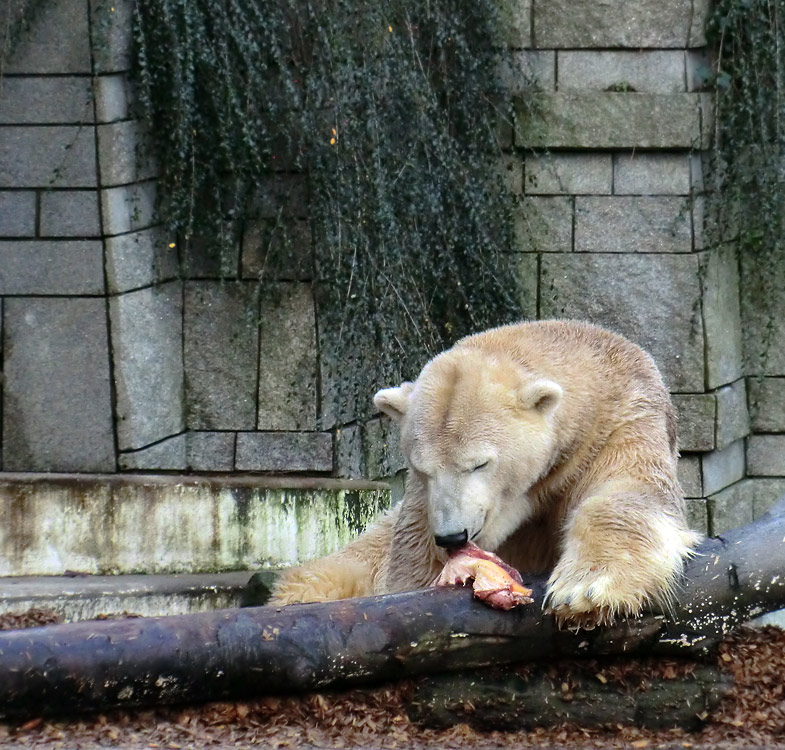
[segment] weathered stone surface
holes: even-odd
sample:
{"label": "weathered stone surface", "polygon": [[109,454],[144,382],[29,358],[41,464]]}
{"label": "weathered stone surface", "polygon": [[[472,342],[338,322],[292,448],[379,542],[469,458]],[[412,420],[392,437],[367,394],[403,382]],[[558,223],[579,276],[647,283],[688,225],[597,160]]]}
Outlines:
{"label": "weathered stone surface", "polygon": [[162,227],[153,227],[139,231],[107,238],[105,242],[106,252],[106,274],[110,293],[124,292],[136,288],[173,278],[178,272],[177,249]]}
{"label": "weathered stone surface", "polygon": [[183,470],[187,469],[186,452],[186,434],[181,434],[165,440],[144,449],[120,454],[119,463],[121,469],[154,470]]}
{"label": "weathered stone surface", "polygon": [[96,157],[94,135],[91,127],[67,126],[43,126],[37,127],[9,126],[3,128],[0,140],[0,187],[96,187]]}
{"label": "weathered stone surface", "polygon": [[3,468],[7,471],[33,471],[90,472],[113,471],[115,467],[107,324],[103,299],[65,298],[14,298],[4,300],[4,331],[6,346],[4,354],[3,428]]}
{"label": "weathered stone surface", "polygon": [[689,528],[704,534],[709,534],[709,523],[707,501],[703,498],[685,498],[687,521]]}
{"label": "weathered stone surface", "polygon": [[691,191],[691,158],[689,154],[658,153],[634,152],[614,154],[614,169],[613,192],[618,195],[689,195]]}
{"label": "weathered stone surface", "polygon": [[516,272],[518,296],[522,316],[527,319],[537,319],[538,315],[537,305],[538,299],[539,273],[539,262],[537,253],[521,253],[516,256],[517,268]]}
{"label": "weathered stone surface", "polygon": [[190,429],[203,430],[254,430],[257,422],[256,401],[258,355],[259,294],[257,285],[252,283],[190,282],[185,287],[184,351],[186,386],[187,424]]}
{"label": "weathered stone surface", "polygon": [[745,365],[745,373],[749,376],[785,376],[785,294],[781,294],[785,286],[785,257],[780,253],[741,253],[739,264],[741,272],[740,285]]}
{"label": "weathered stone surface", "polygon": [[752,487],[753,493],[753,510],[754,518],[758,518],[768,511],[777,501],[785,497],[785,478],[756,478],[744,480]]}
{"label": "weathered stone surface", "polygon": [[703,486],[706,495],[712,495],[744,478],[745,470],[745,452],[743,440],[739,440],[725,448],[705,454],[702,459]]}
{"label": "weathered stone surface", "polygon": [[512,94],[526,94],[531,95],[532,90],[555,91],[555,71],[556,53],[551,50],[516,50],[502,55],[499,72],[499,79],[504,89]]}
{"label": "weathered stone surface", "polygon": [[156,183],[151,181],[135,184],[122,186],[101,190],[101,199],[104,234],[109,235],[115,235],[139,230],[153,225],[155,217]]}
{"label": "weathered stone surface", "polygon": [[310,284],[299,283],[264,284],[261,296],[259,332],[258,430],[315,430],[317,417],[317,361],[314,304]]}
{"label": "weathered stone surface", "polygon": [[98,193],[94,190],[60,190],[56,191],[43,191],[40,196],[40,233],[42,237],[97,237],[101,235],[98,201]]}
{"label": "weathered stone surface", "polygon": [[0,125],[37,124],[80,124],[93,122],[93,104],[89,78],[83,77],[5,77],[0,91]]}
{"label": "weathered stone surface", "polygon": [[87,4],[82,0],[47,0],[44,8],[24,16],[29,23],[5,69],[6,73],[45,74],[90,73],[91,68]]}
{"label": "weathered stone surface", "polygon": [[750,422],[747,404],[747,397],[744,378],[735,383],[718,389],[716,393],[717,401],[717,423],[716,430],[717,448],[721,449],[746,436],[750,433]]}
{"label": "weathered stone surface", "polygon": [[187,468],[196,471],[213,471],[228,472],[234,470],[234,456],[236,436],[234,432],[204,432],[192,431],[187,434],[186,443],[186,450]]}
{"label": "weathered stone surface", "polygon": [[332,434],[327,433],[308,432],[290,433],[267,432],[237,432],[236,469],[243,471],[267,471],[282,472],[297,471],[328,472],[333,470]]}
{"label": "weathered stone surface", "polygon": [[678,461],[678,479],[686,498],[700,498],[704,497],[700,460],[700,455],[681,455]]}
{"label": "weathered stone surface", "polygon": [[516,249],[522,252],[571,252],[573,248],[573,210],[574,198],[567,196],[532,196],[524,199],[518,212],[515,217]]}
{"label": "weathered stone surface", "polygon": [[393,476],[406,467],[400,447],[400,435],[398,427],[386,416],[368,421],[365,426],[364,441],[365,466],[369,478],[375,479]]}
{"label": "weathered stone surface", "polygon": [[654,357],[671,391],[702,392],[704,377],[702,326],[700,312],[700,290],[697,259],[692,255],[590,254],[543,254],[541,258],[540,313],[542,317],[571,317],[584,319],[600,324],[625,335],[648,351]]}
{"label": "weathered stone surface", "polygon": [[709,508],[710,526],[710,534],[716,535],[752,522],[753,518],[753,488],[749,480],[742,480],[707,498]]}
{"label": "weathered stone surface", "polygon": [[[136,450],[184,430],[184,397],[183,374],[182,285],[179,281],[166,284],[120,295],[110,299],[110,309],[117,404],[116,408],[118,445],[121,450]],[[164,468],[139,466],[136,468]]]}
{"label": "weathered stone surface", "polygon": [[706,365],[707,387],[711,389],[736,381],[742,376],[743,364],[742,338],[738,266],[734,247],[723,247],[708,252],[704,278],[703,310],[706,342]]}
{"label": "weathered stone surface", "polygon": [[181,243],[183,259],[182,263],[184,275],[192,279],[237,279],[238,273],[238,260],[240,256],[240,246],[239,242],[228,243],[223,246],[217,246],[202,237],[194,237],[189,240]]}
{"label": "weathered stone surface", "polygon": [[271,176],[258,186],[256,205],[259,219],[278,219],[282,216],[286,217],[303,218],[308,217],[308,194],[307,183],[304,175],[292,174],[276,174]]}
{"label": "weathered stone surface", "polygon": [[155,176],[156,168],[152,158],[152,145],[145,128],[138,120],[126,120],[97,126],[99,168],[102,186],[109,187],[142,181]]}
{"label": "weathered stone surface", "polygon": [[681,50],[598,50],[584,51],[573,50],[557,52],[558,86],[559,91],[585,91],[589,90],[670,94],[684,92],[686,88],[685,71],[685,53]]}
{"label": "weathered stone surface", "polygon": [[96,73],[105,73],[130,70],[132,58],[132,40],[131,36],[133,4],[130,0],[89,0],[91,9],[91,39]]}
{"label": "weathered stone surface", "polygon": [[63,240],[51,241],[22,240],[18,241],[0,241],[0,295],[101,294],[105,291],[102,264],[102,249],[100,241]]}
{"label": "weathered stone surface", "polygon": [[247,228],[242,239],[242,274],[244,278],[262,278],[266,280],[307,280],[313,278],[313,246],[310,227],[308,221],[298,220],[284,222],[260,220]]}
{"label": "weathered stone surface", "polygon": [[505,187],[511,194],[518,196],[522,194],[523,190],[523,161],[519,154],[503,154],[501,159],[498,163],[498,172]]}
{"label": "weathered stone surface", "polygon": [[687,199],[669,196],[577,196],[575,206],[575,241],[574,248],[575,252],[646,253],[689,253],[692,249],[692,234],[689,205]]}
{"label": "weathered stone surface", "polygon": [[32,191],[0,191],[0,237],[30,237],[35,235],[36,229],[36,193]]}
{"label": "weathered stone surface", "polygon": [[764,476],[785,477],[785,434],[775,434],[771,435],[751,435],[747,440],[747,473],[751,476]]}
{"label": "weathered stone surface", "polygon": [[715,75],[713,53],[712,49],[692,49],[685,52],[687,91],[711,91],[714,85]]}
{"label": "weathered stone surface", "polygon": [[525,192],[532,195],[543,194],[579,194],[589,195],[593,194],[608,195],[612,192],[613,182],[612,158],[610,154],[554,153],[527,156],[525,163]]}
{"label": "weathered stone surface", "polygon": [[705,44],[704,25],[709,5],[708,0],[660,0],[656,3],[649,0],[550,0],[537,4],[534,15],[534,37],[539,48],[580,48],[589,47],[670,48],[697,47]]}
{"label": "weathered stone surface", "polygon": [[672,394],[672,400],[677,413],[678,423],[677,433],[679,449],[686,451],[712,451],[715,447],[716,399],[715,394]]}
{"label": "weathered stone surface", "polygon": [[753,377],[746,380],[749,393],[749,405],[752,428],[755,432],[785,432],[785,378],[781,377],[773,378],[763,378]]}
{"label": "weathered stone surface", "polygon": [[543,113],[534,121],[529,114],[529,107],[525,99],[516,99],[517,120],[514,144],[520,147],[545,148],[649,148],[688,149],[706,145],[708,132],[704,133],[702,127],[702,112],[706,105],[699,94],[590,93],[586,94],[557,92],[543,97]]}
{"label": "weathered stone surface", "polygon": [[335,434],[336,469],[338,477],[361,478],[366,476],[364,463],[362,426],[355,424],[336,429]]}
{"label": "weathered stone surface", "polygon": [[499,38],[495,40],[498,45],[521,49],[531,47],[531,30],[532,0],[504,0],[498,4],[499,16]]}
{"label": "weathered stone surface", "polygon": [[97,122],[106,123],[128,119],[130,112],[129,103],[133,95],[127,74],[115,74],[96,76],[93,80],[96,116]]}

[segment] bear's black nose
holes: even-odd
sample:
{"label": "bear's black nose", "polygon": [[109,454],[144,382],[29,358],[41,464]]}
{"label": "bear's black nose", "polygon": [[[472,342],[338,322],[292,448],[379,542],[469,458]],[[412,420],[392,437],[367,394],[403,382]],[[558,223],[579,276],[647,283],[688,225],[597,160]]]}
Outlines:
{"label": "bear's black nose", "polygon": [[444,548],[458,548],[464,546],[468,540],[468,532],[465,528],[462,532],[443,536],[435,535],[434,538],[437,545]]}

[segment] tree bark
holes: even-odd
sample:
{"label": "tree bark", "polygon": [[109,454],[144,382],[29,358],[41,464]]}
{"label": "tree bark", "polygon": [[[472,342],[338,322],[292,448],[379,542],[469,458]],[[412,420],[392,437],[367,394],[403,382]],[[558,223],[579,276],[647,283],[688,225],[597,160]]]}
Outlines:
{"label": "tree bark", "polygon": [[470,589],[452,588],[429,589],[396,595],[317,604],[238,609],[169,617],[84,622],[0,633],[0,716],[98,710],[110,707],[229,699],[373,683],[424,674],[570,656],[614,653],[703,654],[723,635],[750,617],[785,606],[785,499],[764,517],[748,526],[705,541],[686,568],[684,585],[670,615],[652,614],[608,628],[576,633],[558,630],[541,608],[544,580],[525,580],[534,590],[535,604],[505,612],[493,610],[473,600]]}

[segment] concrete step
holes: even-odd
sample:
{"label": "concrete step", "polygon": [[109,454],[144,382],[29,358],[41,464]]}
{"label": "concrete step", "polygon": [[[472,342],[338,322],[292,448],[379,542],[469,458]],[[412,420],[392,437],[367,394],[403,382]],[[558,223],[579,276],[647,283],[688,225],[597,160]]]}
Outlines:
{"label": "concrete step", "polygon": [[0,577],[0,615],[11,613],[23,613],[33,609],[53,610],[66,622],[118,615],[133,614],[148,617],[191,613],[226,608],[262,604],[265,594],[275,575],[273,571],[237,571],[215,574],[44,576]]}

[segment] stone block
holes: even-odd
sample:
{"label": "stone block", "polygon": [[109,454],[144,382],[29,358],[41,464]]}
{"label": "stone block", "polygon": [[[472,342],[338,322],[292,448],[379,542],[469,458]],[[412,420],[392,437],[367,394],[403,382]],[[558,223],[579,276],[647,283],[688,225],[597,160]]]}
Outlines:
{"label": "stone block", "polygon": [[91,73],[91,58],[89,38],[88,6],[84,0],[47,0],[45,12],[28,10],[25,18],[28,22],[13,54],[6,64],[4,73],[39,74],[52,74]]}
{"label": "stone block", "polygon": [[656,3],[649,0],[549,0],[537,4],[534,16],[534,38],[538,47],[547,48],[669,48],[700,47],[706,43],[704,28],[710,0],[660,0]]}
{"label": "stone block", "polygon": [[98,192],[94,190],[73,191],[69,190],[60,190],[56,191],[43,191],[40,196],[40,236],[45,237],[97,237],[101,235],[98,201]]}
{"label": "stone block", "polygon": [[773,378],[766,378],[754,377],[747,380],[747,384],[749,396],[749,406],[752,428],[755,432],[785,432],[785,378],[781,377]]}
{"label": "stone block", "polygon": [[744,478],[745,472],[745,452],[743,440],[739,440],[720,450],[716,450],[706,454],[702,458],[702,471],[704,491],[706,495],[712,495]]}
{"label": "stone block", "polygon": [[95,187],[97,182],[96,175],[96,157],[94,133],[91,127],[67,126],[8,126],[3,128],[0,140],[0,186],[17,188],[32,187],[54,188],[59,187]]}
{"label": "stone block", "polygon": [[740,379],[735,383],[718,389],[716,393],[717,403],[717,419],[716,434],[717,448],[722,449],[746,436],[750,433],[750,424],[745,383],[745,379]]}
{"label": "stone block", "polygon": [[532,195],[545,194],[608,194],[612,193],[613,177],[612,158],[610,154],[555,153],[548,153],[540,155],[529,155],[525,161],[525,192]]}
{"label": "stone block", "polygon": [[99,168],[102,186],[109,187],[142,181],[154,177],[157,172],[151,155],[153,148],[144,126],[137,119],[97,125]]}
{"label": "stone block", "polygon": [[516,249],[522,252],[557,252],[564,253],[573,252],[573,198],[566,196],[532,196],[524,199],[515,219]]}
{"label": "stone block", "polygon": [[678,461],[678,479],[686,498],[700,498],[704,497],[701,469],[700,455],[681,455]]}
{"label": "stone block", "polygon": [[120,450],[136,450],[184,430],[183,342],[182,319],[182,282],[171,282],[166,284],[119,295],[110,299],[110,311],[116,397],[117,435]]}
{"label": "stone block", "polygon": [[690,528],[703,534],[709,534],[709,523],[707,501],[702,498],[685,498],[687,522]]}
{"label": "stone block", "polygon": [[633,151],[628,153],[619,153],[614,155],[614,167],[613,192],[618,195],[689,195],[691,191],[691,156],[687,153],[650,153]]}
{"label": "stone block", "polygon": [[134,3],[130,0],[89,0],[91,11],[91,38],[96,73],[105,73],[130,70],[132,59],[132,39],[131,34],[133,26],[132,17]]}
{"label": "stone block", "polygon": [[130,102],[133,96],[131,85],[126,74],[121,73],[93,77],[93,82],[97,123],[108,123],[128,119],[130,115]]}
{"label": "stone block", "polygon": [[354,424],[336,429],[335,433],[336,443],[335,447],[337,476],[351,478],[362,478],[366,477],[363,452],[363,437],[361,425]]}
{"label": "stone block", "polygon": [[32,191],[0,191],[0,237],[31,237],[35,235],[36,229],[36,193]]}
{"label": "stone block", "polygon": [[743,376],[743,357],[738,265],[734,248],[726,246],[708,252],[705,261],[703,309],[706,343],[706,364],[707,388],[712,389],[734,382]]}
{"label": "stone block", "polygon": [[785,294],[781,294],[785,286],[785,256],[780,253],[765,252],[761,254],[743,252],[739,256],[741,309],[744,324],[743,339],[746,374],[756,376],[785,376]]}
{"label": "stone block", "polygon": [[584,319],[605,326],[626,336],[649,352],[658,364],[670,389],[675,391],[698,392],[703,391],[704,373],[702,324],[700,312],[700,285],[697,259],[691,255],[593,254],[542,254],[541,260],[540,313],[542,317],[563,317]]}
{"label": "stone block", "polygon": [[0,90],[0,125],[42,124],[85,124],[93,122],[93,102],[90,79],[85,77],[5,77]]}
{"label": "stone block", "polygon": [[558,92],[542,96],[542,106],[536,117],[532,117],[530,104],[523,98],[515,98],[516,113],[515,146],[527,148],[617,148],[690,149],[707,145],[709,132],[702,127],[703,112],[707,104],[700,94],[687,93],[666,95],[660,94],[602,92],[577,94],[568,92]]}
{"label": "stone block", "polygon": [[231,472],[234,468],[234,456],[236,436],[234,432],[188,432],[186,440],[186,450],[187,468],[194,471]]}
{"label": "stone block", "polygon": [[243,278],[253,278],[269,280],[308,280],[313,278],[313,247],[310,225],[307,221],[297,220],[286,222],[271,220],[261,220],[250,225],[245,232],[242,239],[241,261]]}
{"label": "stone block", "polygon": [[514,95],[531,95],[532,90],[555,91],[556,52],[549,50],[516,50],[502,55],[499,72],[499,79],[504,90]]}
{"label": "stone block", "polygon": [[678,425],[677,430],[679,450],[709,452],[715,448],[716,402],[716,394],[672,394],[672,400],[677,413]]}
{"label": "stone block", "polygon": [[139,230],[152,226],[155,220],[156,183],[151,181],[141,183],[110,188],[101,190],[101,199],[104,235],[116,235]]}
{"label": "stone block", "polygon": [[278,219],[282,216],[289,218],[308,218],[308,191],[305,175],[293,174],[274,174],[260,184],[257,191],[255,207],[259,219]]}
{"label": "stone block", "polygon": [[107,281],[110,293],[118,293],[174,278],[178,273],[177,249],[162,227],[152,227],[139,231],[107,238],[105,242],[106,254],[106,269]]}
{"label": "stone block", "polygon": [[393,423],[387,416],[382,417],[368,421],[365,426],[364,437],[364,450],[366,470],[370,479],[378,479],[392,476],[407,467],[400,448],[400,433],[397,425]]}
{"label": "stone block", "polygon": [[183,273],[187,278],[194,279],[237,279],[240,254],[240,243],[231,242],[220,246],[200,236],[196,236],[181,244],[183,259],[182,263]]}
{"label": "stone block", "polygon": [[765,514],[774,505],[780,500],[785,498],[785,478],[755,478],[744,480],[753,487],[753,514],[755,519]]}
{"label": "stone block", "polygon": [[747,441],[747,473],[751,476],[762,476],[785,477],[785,434],[759,435],[750,435]]}
{"label": "stone block", "polygon": [[6,298],[4,305],[3,469],[7,471],[82,472],[110,472],[115,470],[114,442],[106,309],[104,300],[95,298],[50,298]]}
{"label": "stone block", "polygon": [[496,44],[517,49],[523,49],[531,47],[531,32],[532,0],[504,0],[497,5],[499,15],[498,32],[498,37]]}
{"label": "stone block", "polygon": [[255,283],[188,282],[185,289],[184,320],[184,350],[187,416],[187,426],[194,430],[254,430],[257,422],[257,372],[259,357],[259,289]]}
{"label": "stone block", "polygon": [[523,161],[521,157],[517,154],[503,154],[497,168],[499,176],[506,190],[511,194],[517,196],[521,195],[523,191]]}
{"label": "stone block", "polygon": [[516,255],[516,273],[518,297],[522,318],[534,320],[538,318],[538,308],[537,310],[539,279],[539,261],[537,253],[521,253]]}
{"label": "stone block", "polygon": [[690,253],[692,249],[692,229],[688,199],[672,196],[577,196],[575,206],[574,252],[605,253]]}
{"label": "stone block", "polygon": [[317,371],[316,326],[313,297],[310,284],[296,283],[266,284],[262,288],[259,324],[259,349],[258,430],[315,430],[317,417]]}
{"label": "stone block", "polygon": [[684,92],[686,88],[685,73],[685,53],[681,50],[593,50],[589,51],[571,50],[557,52],[558,86],[559,91],[584,91],[588,90],[668,94]]}
{"label": "stone block", "polygon": [[67,240],[48,241],[20,240],[16,241],[0,241],[0,295],[91,295],[104,293],[102,247],[100,241]]}
{"label": "stone block", "polygon": [[181,471],[187,469],[186,452],[186,434],[181,434],[162,441],[146,448],[136,451],[120,453],[119,464],[122,470],[176,470]]}
{"label": "stone block", "polygon": [[753,519],[753,489],[749,480],[743,480],[707,498],[710,521],[710,535],[718,535],[735,528],[751,523]]}
{"label": "stone block", "polygon": [[269,432],[237,432],[236,469],[242,471],[299,472],[331,472],[333,468],[333,456],[332,437],[331,433],[305,432],[291,433]]}

